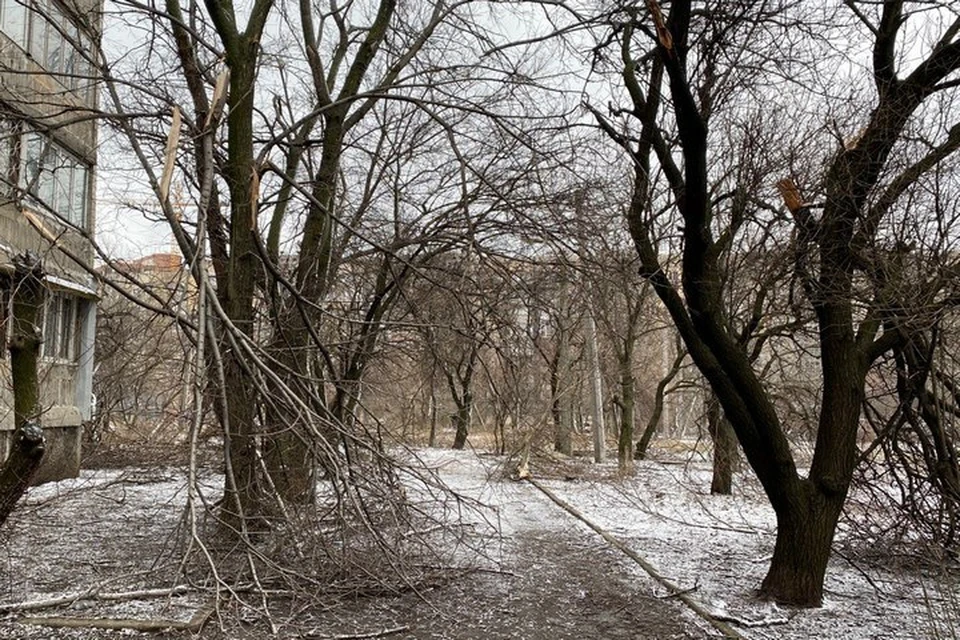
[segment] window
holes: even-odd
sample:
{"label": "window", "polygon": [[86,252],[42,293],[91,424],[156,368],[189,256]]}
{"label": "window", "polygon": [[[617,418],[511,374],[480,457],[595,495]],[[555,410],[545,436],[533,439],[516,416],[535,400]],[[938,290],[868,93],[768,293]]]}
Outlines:
{"label": "window", "polygon": [[93,51],[93,41],[60,6],[47,0],[36,0],[31,10],[22,4],[30,0],[0,0],[0,29],[12,40],[29,54],[32,59],[49,73],[58,78],[62,85],[72,91],[86,103],[90,101],[94,70],[87,58]]}
{"label": "window", "polygon": [[15,154],[19,139],[19,127],[16,122],[8,119],[0,119],[0,196],[9,196],[13,193],[16,179],[14,170],[16,166]]}
{"label": "window", "polygon": [[78,309],[78,301],[76,297],[70,296],[57,292],[48,291],[44,311],[43,334],[43,342],[41,350],[41,357],[45,359],[66,362],[73,362],[77,361]]}
{"label": "window", "polygon": [[16,0],[0,0],[0,29],[12,40],[21,45],[25,42],[28,22],[27,11],[24,5],[20,2]]}
{"label": "window", "polygon": [[88,167],[71,154],[49,138],[35,131],[30,131],[24,134],[21,146],[22,150],[20,178],[20,187],[36,199],[45,207],[77,227],[84,228],[86,224]]}

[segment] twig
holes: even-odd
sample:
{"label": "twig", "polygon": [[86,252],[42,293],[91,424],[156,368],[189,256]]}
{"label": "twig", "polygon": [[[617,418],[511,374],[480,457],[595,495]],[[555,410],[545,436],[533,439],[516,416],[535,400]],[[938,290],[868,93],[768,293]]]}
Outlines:
{"label": "twig", "polygon": [[332,635],[317,635],[315,631],[309,631],[299,637],[315,640],[357,640],[384,637],[410,630],[408,624],[396,627],[370,632],[354,634]]}
{"label": "twig", "polygon": [[728,614],[712,613],[712,615],[715,619],[733,623],[746,628],[755,628],[787,624],[800,612],[794,612],[787,616],[775,618],[766,618],[758,620],[748,620],[743,618],[739,618]]}

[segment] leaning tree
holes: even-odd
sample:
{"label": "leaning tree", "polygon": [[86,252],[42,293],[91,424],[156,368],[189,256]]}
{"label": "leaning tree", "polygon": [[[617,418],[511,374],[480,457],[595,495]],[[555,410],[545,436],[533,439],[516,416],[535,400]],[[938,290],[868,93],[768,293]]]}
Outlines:
{"label": "leaning tree", "polygon": [[[886,267],[910,247],[899,241],[904,219],[928,233],[951,234],[953,229],[938,223],[935,197],[903,197],[921,190],[936,195],[938,182],[927,178],[959,145],[944,107],[958,85],[960,20],[941,7],[899,1],[849,2],[840,10],[790,3],[649,2],[644,7],[622,2],[605,18],[614,28],[605,43],[616,43],[619,69],[629,106],[614,113],[633,125],[626,134],[607,114],[595,112],[602,126],[629,153],[635,176],[628,222],[644,271],[677,326],[694,362],[711,386],[775,512],[779,528],[771,564],[759,591],[763,597],[799,606],[819,606],[836,525],[858,460],[857,440],[868,370],[885,354],[914,340],[885,283]],[[808,473],[800,471],[773,393],[760,376],[728,307],[720,257],[730,243],[773,225],[790,232],[769,236],[770,245],[790,243],[797,303],[813,311],[821,383],[814,452]],[[786,134],[828,111],[837,114],[809,137],[830,146],[821,158],[810,143],[761,151],[785,157],[780,191],[789,216],[755,203],[741,221],[729,219],[725,194],[710,189],[717,162],[716,122],[752,110],[773,112],[784,107],[783,94],[796,95],[780,122]],[[849,29],[869,60],[870,86],[855,88],[869,108],[858,114],[836,106],[837,98],[853,105],[849,94],[826,83],[827,68],[817,61],[829,51],[816,37],[836,35],[841,28]],[[681,233],[676,243],[656,243],[664,218],[654,186],[666,182]],[[661,254],[679,246],[683,265],[678,275],[663,268]],[[922,46],[913,47],[906,32],[915,29],[926,34]],[[829,59],[849,66],[853,83],[863,79],[851,70],[858,59]],[[769,199],[770,184],[750,198]],[[764,90],[763,83],[775,83],[777,91]]]}

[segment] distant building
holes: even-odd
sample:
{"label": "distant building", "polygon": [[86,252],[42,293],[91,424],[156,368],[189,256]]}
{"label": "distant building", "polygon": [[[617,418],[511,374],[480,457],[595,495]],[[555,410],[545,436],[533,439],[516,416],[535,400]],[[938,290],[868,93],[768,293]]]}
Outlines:
{"label": "distant building", "polygon": [[[42,256],[49,288],[43,324],[42,381],[43,424],[47,438],[47,453],[37,481],[75,476],[79,472],[81,423],[91,419],[93,359],[97,293],[92,270],[94,254],[90,240],[94,227],[94,177],[97,139],[95,119],[89,116],[97,101],[92,58],[100,20],[100,0],[35,1],[0,0],[0,285],[3,328],[7,336],[10,290],[11,256],[28,249]],[[0,454],[5,460],[14,426],[8,350],[0,348]]]}
{"label": "distant building", "polygon": [[[98,360],[94,384],[98,404],[97,417],[92,435],[121,442],[135,441],[144,446],[173,443],[185,437],[193,412],[193,388],[194,348],[184,337],[175,319],[142,307],[114,290],[106,289],[99,304],[97,344]],[[116,261],[111,267],[101,267],[105,277],[116,277],[116,271],[125,275],[116,282],[133,296],[148,300],[152,306],[164,306],[172,311],[189,315],[197,308],[197,288],[187,266],[178,253],[158,253],[131,260]],[[138,283],[135,287],[127,282],[128,277]]]}

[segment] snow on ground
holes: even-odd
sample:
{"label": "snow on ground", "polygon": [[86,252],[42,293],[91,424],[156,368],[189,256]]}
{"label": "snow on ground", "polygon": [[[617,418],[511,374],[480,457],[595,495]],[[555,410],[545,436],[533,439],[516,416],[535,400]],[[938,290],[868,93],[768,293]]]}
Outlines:
{"label": "snow on ground", "polygon": [[[710,464],[696,460],[679,464],[639,461],[633,478],[617,478],[616,463],[588,467],[590,480],[539,479],[542,484],[653,564],[659,572],[716,614],[750,624],[738,627],[746,638],[825,639],[938,638],[950,624],[949,618],[956,614],[956,599],[939,596],[945,581],[891,568],[863,565],[835,554],[828,569],[824,607],[811,610],[787,610],[752,597],[768,567],[775,539],[775,517],[754,477],[746,473],[737,475],[733,496],[709,496]],[[437,469],[450,486],[497,507],[505,536],[548,521],[559,527],[580,527],[579,523],[528,483],[488,480],[502,461],[491,457],[480,463],[472,453],[431,450],[420,452],[421,459]],[[647,580],[646,574],[634,563],[627,563],[638,580]]]}
{"label": "snow on ground", "polygon": [[[639,462],[633,478],[618,478],[615,463],[600,465],[571,463],[565,473],[536,464],[531,467],[541,483],[655,566],[659,572],[718,615],[761,626],[739,627],[745,638],[813,638],[852,639],[957,637],[950,633],[935,635],[933,625],[949,629],[949,618],[958,619],[957,599],[940,597],[945,579],[926,578],[909,570],[854,564],[835,553],[828,572],[825,606],[818,610],[783,610],[752,597],[768,566],[775,536],[775,521],[759,487],[749,474],[738,475],[733,496],[709,496],[709,464],[699,461],[681,463]],[[100,585],[108,591],[171,585],[177,578],[172,539],[182,517],[186,495],[184,473],[172,468],[83,471],[81,478],[34,487],[2,533],[0,601],[9,602],[48,598]],[[552,544],[571,544],[571,553],[582,553],[584,541],[595,540],[595,550],[608,546],[600,537],[555,504],[530,483],[504,480],[504,459],[475,453],[430,449],[417,451],[417,457],[463,499],[430,503],[424,483],[410,480],[410,497],[444,508],[448,517],[460,516],[464,537],[500,541],[483,547],[480,561],[494,568],[509,565],[520,541],[547,534]],[[677,602],[625,555],[611,551],[623,559],[614,569],[652,602]],[[147,602],[144,615],[185,618],[199,605],[194,597]],[[690,614],[680,614],[692,637],[708,637],[709,631]],[[137,565],[145,557],[167,565],[168,582],[158,582],[157,567]],[[203,479],[213,501],[220,481],[214,474]],[[476,548],[467,543],[459,556],[468,562],[476,560]],[[124,603],[123,613],[137,616],[137,603]],[[141,582],[137,573],[152,570]]]}
{"label": "snow on ground", "polygon": [[[716,613],[752,623],[790,620],[786,623],[743,629],[748,638],[812,638],[853,639],[882,638],[925,638],[931,636],[930,611],[925,603],[924,591],[937,591],[939,584],[925,584],[919,577],[890,572],[881,567],[855,565],[834,554],[828,571],[824,606],[818,610],[786,611],[751,596],[767,571],[775,540],[775,517],[755,479],[745,474],[738,475],[734,496],[709,496],[710,470],[706,463],[667,465],[651,462],[639,462],[634,478],[601,482],[546,481],[545,485],[657,567],[666,577],[683,589],[693,589],[692,596]],[[612,476],[616,466],[607,465]]]}
{"label": "snow on ground", "polygon": [[[0,533],[0,608],[9,603],[40,601],[94,589],[101,592],[116,592],[173,586],[178,578],[175,538],[179,529],[186,499],[186,476],[180,470],[160,468],[82,470],[80,477],[31,488]],[[128,617],[162,617],[166,619],[188,619],[203,601],[196,594],[169,598],[155,598],[144,602],[130,601],[97,605],[97,615]],[[74,613],[92,606],[87,600],[73,604]],[[7,637],[0,628],[0,637]]]}

